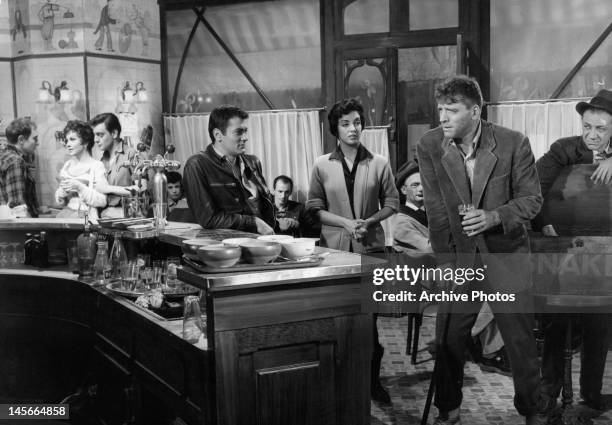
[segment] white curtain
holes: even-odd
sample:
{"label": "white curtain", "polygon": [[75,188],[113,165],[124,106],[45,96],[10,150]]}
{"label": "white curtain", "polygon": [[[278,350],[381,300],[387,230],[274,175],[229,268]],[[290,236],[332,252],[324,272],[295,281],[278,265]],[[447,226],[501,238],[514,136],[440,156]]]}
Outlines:
{"label": "white curtain", "polygon": [[174,144],[176,149],[174,155],[174,159],[180,161],[182,168],[189,157],[202,150],[211,142],[208,133],[208,127],[209,115],[186,115],[184,116],[164,116],[165,144]]}
{"label": "white curtain", "polygon": [[[298,111],[268,112],[254,112],[249,115],[247,152],[255,155],[261,160],[264,176],[271,190],[273,179],[281,173],[293,178],[294,188],[293,199],[300,202],[306,202],[311,169],[315,159],[322,154],[323,148],[319,114],[317,110]],[[211,142],[208,133],[208,115],[190,115],[177,117],[167,116],[163,118],[166,131],[166,143],[173,143],[176,147],[175,157],[183,166],[186,160],[195,153],[204,149]]]}
{"label": "white curtain", "polygon": [[493,105],[489,106],[489,118],[491,122],[516,130],[524,134],[529,138],[536,160],[549,150],[550,145],[559,138],[582,134],[580,116],[575,109],[578,100],[572,101],[563,101],[532,103],[516,103]]}
{"label": "white curtain", "polygon": [[[367,128],[362,132],[361,143],[371,152],[383,156],[389,161],[390,157],[389,153],[388,134],[388,128]],[[385,233],[386,246],[393,246],[393,230],[394,216],[391,217],[382,221],[381,224]]]}

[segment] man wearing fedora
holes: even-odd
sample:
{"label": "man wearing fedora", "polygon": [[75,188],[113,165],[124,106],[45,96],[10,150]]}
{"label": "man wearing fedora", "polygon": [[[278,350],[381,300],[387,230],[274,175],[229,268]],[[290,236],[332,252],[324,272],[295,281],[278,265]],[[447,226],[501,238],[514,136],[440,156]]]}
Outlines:
{"label": "man wearing fedora", "polygon": [[[612,133],[612,91],[602,90],[588,102],[581,102],[576,105],[577,112],[581,115],[582,135],[559,139],[551,145],[550,150],[536,162],[536,166],[540,180],[542,196],[546,196],[564,167],[577,164],[599,164],[590,179],[607,184],[612,180],[612,151],[611,143]],[[576,319],[580,324],[579,328],[582,332],[583,344],[581,354],[580,382],[583,405],[595,411],[594,416],[605,408],[601,395],[602,382],[610,338],[612,334],[609,330],[611,314],[580,314]],[[563,376],[563,351],[566,327],[566,321],[547,317],[544,324],[545,340],[543,354],[542,381],[542,390],[550,408],[554,407],[562,386]],[[534,221],[534,230],[541,230],[547,236],[558,236],[550,219],[544,213],[540,213]]]}

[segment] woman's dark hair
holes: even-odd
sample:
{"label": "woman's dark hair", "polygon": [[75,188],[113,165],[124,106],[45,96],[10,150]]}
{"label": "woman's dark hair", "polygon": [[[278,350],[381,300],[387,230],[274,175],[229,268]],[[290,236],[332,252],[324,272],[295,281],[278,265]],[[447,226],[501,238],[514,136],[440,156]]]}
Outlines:
{"label": "woman's dark hair", "polygon": [[70,132],[76,133],[81,140],[81,144],[86,146],[87,151],[91,155],[94,142],[94,135],[92,127],[87,123],[82,121],[76,120],[72,120],[67,122],[67,123],[63,130],[63,133],[65,140]]}
{"label": "woman's dark hair", "polygon": [[104,123],[107,131],[111,134],[116,130],[118,138],[121,134],[121,130],[122,130],[120,122],[118,118],[115,114],[111,113],[102,113],[95,116],[94,118],[90,120],[90,124],[92,128],[100,124],[100,123]]}
{"label": "woman's dark hair", "polygon": [[362,129],[366,126],[365,118],[363,108],[360,102],[356,99],[352,98],[340,101],[334,104],[330,111],[328,115],[328,119],[330,128],[330,131],[334,137],[338,138],[338,123],[341,117],[350,113],[354,111],[357,111],[360,117]]}

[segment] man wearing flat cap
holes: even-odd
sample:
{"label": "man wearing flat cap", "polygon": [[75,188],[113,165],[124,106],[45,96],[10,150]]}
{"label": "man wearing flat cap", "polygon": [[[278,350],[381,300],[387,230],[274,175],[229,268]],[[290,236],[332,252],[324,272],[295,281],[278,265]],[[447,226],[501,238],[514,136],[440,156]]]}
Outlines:
{"label": "man wearing flat cap", "polygon": [[431,245],[429,241],[429,234],[427,217],[424,209],[423,192],[418,164],[416,162],[410,161],[403,165],[398,171],[396,179],[396,185],[400,195],[400,209],[395,218],[393,247],[398,251],[405,252],[432,252]]}
{"label": "man wearing flat cap", "polygon": [[[577,112],[581,115],[582,129],[582,135],[562,138],[552,144],[549,151],[538,160],[536,165],[541,187],[542,196],[546,196],[564,167],[579,164],[599,164],[590,178],[596,182],[607,184],[612,181],[612,157],[612,147],[610,143],[612,135],[612,90],[602,90],[589,102],[581,102],[576,105]],[[550,220],[543,211],[534,219],[534,228],[541,231],[548,236],[558,236]]]}
{"label": "man wearing flat cap", "polygon": [[[588,102],[581,102],[576,105],[577,112],[581,115],[582,135],[559,139],[552,144],[549,151],[537,161],[536,166],[540,180],[542,196],[546,196],[564,167],[579,164],[599,164],[590,179],[600,183],[609,184],[612,180],[612,149],[611,145],[612,131],[612,90],[602,90]],[[593,410],[594,416],[605,409],[601,393],[602,383],[610,338],[612,334],[609,330],[611,319],[611,314],[578,314],[576,318],[580,325],[574,329],[582,331],[582,341],[580,377],[580,390],[584,405]],[[550,407],[554,406],[561,390],[564,370],[563,351],[567,321],[548,317],[544,324],[544,340],[542,375],[542,389]],[[558,236],[549,217],[543,212],[538,215],[534,221],[534,230],[541,230],[545,236]]]}

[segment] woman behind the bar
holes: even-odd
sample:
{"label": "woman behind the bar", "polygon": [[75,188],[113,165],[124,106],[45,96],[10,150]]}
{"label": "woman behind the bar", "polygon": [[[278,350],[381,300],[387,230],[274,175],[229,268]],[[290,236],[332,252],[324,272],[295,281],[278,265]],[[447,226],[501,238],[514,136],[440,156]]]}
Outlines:
{"label": "woman behind the bar", "polygon": [[[330,111],[328,117],[331,132],[338,140],[337,148],[331,153],[321,156],[315,162],[311,176],[307,208],[315,212],[322,224],[320,246],[358,253],[385,252],[385,234],[380,222],[389,217],[399,209],[399,196],[388,160],[382,156],[370,153],[359,141],[365,122],[362,105],[356,99],[348,99],[335,104]],[[375,401],[390,403],[390,397],[379,381],[380,366],[384,351],[378,340],[376,321],[374,319],[374,351],[372,360],[371,395]]]}
{"label": "woman behind the bar", "polygon": [[79,211],[89,213],[89,219],[93,221],[98,219],[98,208],[106,207],[106,196],[93,188],[95,184],[101,182],[106,186],[105,168],[103,163],[92,158],[92,148],[94,144],[94,136],[93,131],[87,123],[75,120],[68,122],[63,131],[65,146],[70,158],[64,165],[60,171],[60,184],[55,194],[56,201],[66,206],[56,217],[79,217]]}

